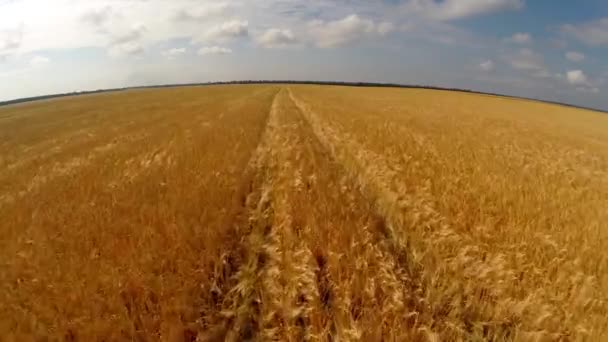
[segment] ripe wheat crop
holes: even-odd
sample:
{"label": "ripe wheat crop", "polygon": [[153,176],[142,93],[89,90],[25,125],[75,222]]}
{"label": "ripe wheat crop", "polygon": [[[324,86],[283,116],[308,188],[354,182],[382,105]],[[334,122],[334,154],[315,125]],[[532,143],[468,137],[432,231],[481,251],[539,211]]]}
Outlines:
{"label": "ripe wheat crop", "polygon": [[437,341],[495,340],[534,341],[604,340],[608,338],[608,119],[600,113],[535,102],[445,91],[282,85],[235,85],[127,91],[45,101],[0,108],[0,340],[240,341],[244,340]]}

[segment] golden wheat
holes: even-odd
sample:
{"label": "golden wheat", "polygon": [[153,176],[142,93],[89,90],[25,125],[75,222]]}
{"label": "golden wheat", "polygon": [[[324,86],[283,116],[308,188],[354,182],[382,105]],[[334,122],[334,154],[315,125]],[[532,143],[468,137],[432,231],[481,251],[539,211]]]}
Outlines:
{"label": "golden wheat", "polygon": [[283,340],[445,341],[472,340],[602,340],[608,337],[608,276],[606,247],[608,243],[608,118],[598,113],[527,101],[441,91],[308,86],[259,85],[139,90],[60,99],[0,108],[0,340],[128,340],[197,341]]}

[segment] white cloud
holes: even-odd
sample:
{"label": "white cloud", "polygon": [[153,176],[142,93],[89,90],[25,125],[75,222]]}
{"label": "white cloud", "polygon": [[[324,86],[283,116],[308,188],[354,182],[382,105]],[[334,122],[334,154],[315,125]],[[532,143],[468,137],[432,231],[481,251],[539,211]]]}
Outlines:
{"label": "white cloud", "polygon": [[383,36],[388,34],[392,32],[396,29],[394,24],[390,22],[383,22],[378,25],[377,30],[378,33]]}
{"label": "white cloud", "polygon": [[140,39],[147,30],[146,26],[142,24],[136,24],[127,30],[119,33],[113,36],[112,40],[112,44],[114,45],[126,43],[135,41]]}
{"label": "white cloud", "polygon": [[576,90],[580,92],[586,93],[597,94],[600,92],[600,89],[596,87],[577,87]]}
{"label": "white cloud", "polygon": [[249,37],[249,25],[248,21],[232,20],[215,26],[211,28],[201,37],[195,37],[193,40],[194,43],[198,43],[212,41],[223,42],[231,39]]}
{"label": "white cloud", "polygon": [[298,41],[292,31],[288,29],[271,28],[266,31],[257,38],[258,44],[264,47],[269,48],[274,48],[283,47],[291,45],[296,44]]}
{"label": "white cloud", "polygon": [[495,64],[492,60],[488,60],[479,64],[479,68],[483,71],[489,72],[495,70]]}
{"label": "white cloud", "polygon": [[184,48],[171,48],[173,49],[166,50],[162,52],[162,55],[168,58],[169,59],[173,59],[177,57],[186,53],[188,49]]}
{"label": "white cloud", "polygon": [[146,26],[142,24],[135,24],[128,29],[122,32],[110,34],[111,38],[109,47],[108,49],[111,56],[135,55],[143,52],[144,48],[141,41],[144,34],[147,30]]}
{"label": "white cloud", "polygon": [[568,24],[561,27],[561,31],[570,36],[571,36],[584,43],[593,46],[608,45],[608,17],[597,20],[577,25]]}
{"label": "white cloud", "polygon": [[[147,68],[142,74],[148,75],[165,66],[175,67],[177,71],[164,73],[177,80],[193,74],[184,70],[198,70],[200,79],[209,79],[288,76],[358,80],[398,81],[403,69],[412,70],[411,81],[428,84],[466,86],[483,90],[488,84],[471,79],[477,77],[502,79],[517,78],[534,85],[529,88],[530,94],[541,97],[551,93],[548,89],[550,82],[575,95],[575,88],[603,88],[601,82],[603,64],[592,63],[585,67],[564,60],[566,52],[578,49],[573,37],[582,32],[594,32],[589,24],[577,24],[555,36],[562,50],[554,50],[535,36],[538,46],[496,44],[496,27],[487,27],[487,32],[454,21],[493,13],[499,21],[503,11],[516,11],[524,7],[526,0],[313,0],[274,0],[256,1],[234,0],[52,0],[0,0],[0,61],[4,55],[7,63],[0,62],[0,70],[3,74],[30,62],[33,56],[47,56],[53,59],[50,69],[27,68],[41,81],[44,73],[65,74],[65,79],[79,77],[84,80],[73,88],[99,87],[96,77],[112,80],[118,86],[136,69]],[[338,49],[331,54],[334,58],[321,65],[313,61],[319,52],[309,47],[336,47],[361,42],[373,42],[373,47],[394,52],[396,58],[378,60],[373,58],[353,59],[352,51]],[[584,69],[592,86],[570,85],[564,68],[560,79],[549,69],[540,53],[548,58],[553,52],[573,69]],[[298,61],[285,61],[264,57],[270,53],[239,55],[239,45],[248,49],[270,47],[297,46],[302,56]],[[228,53],[232,48],[236,54],[202,72],[185,55],[195,55],[201,48],[201,54]],[[89,57],[105,48],[111,55],[132,55],[148,51],[151,58],[141,62],[109,61],[101,56]],[[4,87],[0,86],[0,98],[33,92],[27,88],[11,89],[10,84],[21,80],[16,76],[4,77]],[[57,63],[55,55],[74,59],[74,70],[59,69],[66,63]],[[600,59],[601,51],[579,49],[587,55],[586,60]],[[521,92],[520,86],[509,88],[500,86],[495,91]],[[186,40],[198,43],[194,46],[175,44]],[[176,58],[172,63],[158,62],[160,58]],[[458,68],[470,64],[473,74]],[[476,53],[485,50],[485,59],[477,59]],[[602,37],[593,36],[588,42],[604,41]],[[145,29],[137,29],[133,23],[145,23]],[[441,55],[454,57],[444,61],[434,57]],[[508,34],[520,31],[536,32],[519,27]],[[391,32],[395,39],[380,39]],[[61,85],[52,84],[47,89],[60,89]],[[213,56],[199,57],[215,63]],[[530,47],[534,50],[518,51],[522,47]],[[543,11],[530,15],[547,16]],[[255,45],[245,41],[250,35]],[[507,57],[494,56],[502,51]],[[23,31],[15,30],[23,22]],[[602,26],[599,19],[594,26]],[[311,22],[316,17],[324,20]],[[77,48],[86,53],[70,50]]]}
{"label": "white cloud", "polygon": [[532,71],[537,72],[539,76],[541,75],[545,75],[547,70],[544,60],[543,56],[537,53],[530,49],[526,48],[521,48],[517,54],[507,57],[507,60],[513,69],[524,71]]}
{"label": "white cloud", "polygon": [[573,51],[570,51],[565,54],[566,59],[567,59],[573,62],[580,62],[584,60],[585,59],[585,55],[581,53]]}
{"label": "white cloud", "polygon": [[30,59],[30,65],[34,67],[37,67],[45,65],[49,63],[50,63],[50,59],[46,57],[42,56],[34,56],[34,57]]}
{"label": "white cloud", "polygon": [[218,54],[231,54],[233,51],[231,49],[217,46],[213,46],[211,47],[204,47],[198,50],[198,55],[205,56],[203,55]]}
{"label": "white cloud", "polygon": [[113,13],[112,7],[108,5],[100,8],[93,8],[83,13],[81,17],[83,21],[94,26],[102,26],[106,24],[110,19]]}
{"label": "white cloud", "polygon": [[230,5],[226,3],[221,2],[217,3],[204,3],[196,7],[190,7],[179,9],[175,14],[173,18],[176,21],[200,21],[209,18],[220,16],[226,13],[230,7]]}
{"label": "white cloud", "polygon": [[111,46],[108,50],[110,56],[117,57],[123,56],[136,55],[140,54],[144,52],[144,48],[142,44],[137,42],[127,42]]}
{"label": "white cloud", "polygon": [[510,43],[511,42],[518,44],[528,44],[532,42],[532,36],[528,33],[515,33],[514,35],[507,39]]}
{"label": "white cloud", "polygon": [[409,0],[405,6],[407,11],[433,19],[440,20],[454,20],[504,11],[520,10],[524,7],[524,0],[445,0],[441,1],[433,0]]}
{"label": "white cloud", "polygon": [[564,76],[562,76],[560,80],[567,83],[575,88],[578,92],[590,94],[597,94],[601,91],[599,87],[606,81],[603,78],[595,79],[590,78],[584,71],[576,69],[578,70],[571,70],[566,72]]}
{"label": "white cloud", "polygon": [[532,77],[541,78],[550,78],[555,75],[553,75],[546,69],[535,70],[531,75]]}
{"label": "white cloud", "polygon": [[23,36],[23,25],[13,29],[5,30],[0,30],[0,61],[9,55],[13,54],[18,49],[21,47]]}
{"label": "white cloud", "polygon": [[[199,21],[188,20],[178,23],[173,18],[180,9],[192,10],[191,16],[202,15],[201,4],[209,4],[216,8],[220,7],[215,0],[97,0],[93,1],[77,0],[56,0],[50,1],[30,0],[0,1],[0,31],[5,27],[15,27],[23,22],[25,28],[23,42],[19,50],[20,53],[35,53],[40,50],[55,49],[69,49],[86,47],[97,48],[106,48],[110,50],[134,50],[126,45],[123,49],[110,46],[113,39],[131,28],[133,23],[144,23],[149,30],[137,43],[146,49],[158,43],[177,38],[190,37],[203,33],[212,27],[219,19],[213,16]],[[249,15],[252,11],[248,9],[242,13]],[[207,13],[214,12],[210,9]]]}
{"label": "white cloud", "polygon": [[106,6],[90,8],[80,15],[79,20],[89,26],[93,27],[98,36],[95,40],[96,44],[104,45],[110,56],[116,57],[141,54],[144,50],[144,42],[143,44],[144,35],[149,32],[146,26],[141,23],[133,24],[120,12],[114,7],[107,5]]}
{"label": "white cloud", "polygon": [[366,36],[379,35],[384,35],[393,29],[392,24],[384,23],[377,25],[371,20],[360,18],[356,13],[339,20],[326,22],[321,20],[315,20],[309,23],[308,28],[316,46],[323,48],[335,47],[345,45],[360,40]]}
{"label": "white cloud", "polygon": [[590,86],[590,82],[587,76],[583,71],[579,70],[571,70],[566,73],[566,78],[569,83],[573,85],[584,86]]}

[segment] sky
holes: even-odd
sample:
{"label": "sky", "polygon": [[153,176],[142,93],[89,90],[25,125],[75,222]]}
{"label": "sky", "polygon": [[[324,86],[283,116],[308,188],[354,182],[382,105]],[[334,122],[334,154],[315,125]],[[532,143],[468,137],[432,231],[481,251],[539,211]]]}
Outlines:
{"label": "sky", "polygon": [[0,0],[0,101],[55,93],[148,85],[255,79],[321,80],[385,82],[460,88],[534,98],[608,110],[608,0],[248,0]]}

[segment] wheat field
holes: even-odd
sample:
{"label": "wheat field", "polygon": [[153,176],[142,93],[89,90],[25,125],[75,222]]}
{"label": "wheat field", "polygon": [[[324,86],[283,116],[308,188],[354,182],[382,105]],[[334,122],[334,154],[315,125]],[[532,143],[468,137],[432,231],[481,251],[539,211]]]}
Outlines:
{"label": "wheat field", "polygon": [[590,111],[530,101],[435,90],[289,85],[228,85],[220,86],[133,90],[42,101],[0,108],[0,341],[608,341],[608,115]]}

